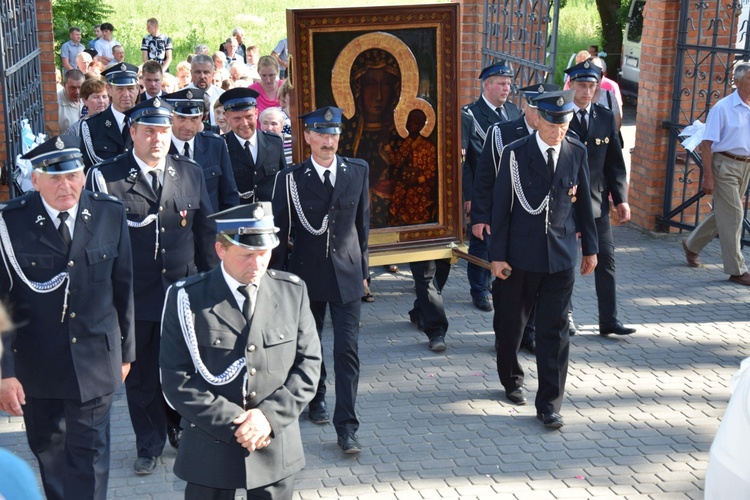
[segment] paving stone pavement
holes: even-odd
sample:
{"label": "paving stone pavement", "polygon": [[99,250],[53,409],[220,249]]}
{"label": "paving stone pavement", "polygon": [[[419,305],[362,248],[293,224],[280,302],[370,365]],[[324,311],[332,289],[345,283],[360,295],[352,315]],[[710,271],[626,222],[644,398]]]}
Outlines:
{"label": "paving stone pavement", "polygon": [[[704,268],[687,268],[678,235],[653,235],[623,226],[614,229],[617,247],[619,319],[639,331],[630,337],[602,337],[597,334],[597,310],[592,277],[578,278],[574,293],[575,318],[580,333],[572,338],[567,393],[562,410],[566,425],[559,431],[546,431],[535,417],[534,405],[514,406],[505,401],[496,373],[493,349],[492,314],[477,310],[471,305],[463,260],[454,265],[443,295],[449,317],[448,350],[438,355],[427,350],[427,339],[408,322],[414,292],[406,264],[395,274],[373,268],[375,303],[363,304],[360,340],[361,374],[358,407],[361,423],[358,435],[365,449],[357,456],[341,454],[332,425],[318,426],[300,417],[308,465],[297,475],[295,499],[341,498],[402,500],[440,498],[480,499],[635,498],[701,498],[709,447],[729,398],[728,381],[749,354],[750,290],[727,281],[721,266],[718,240],[711,243],[701,255]],[[118,392],[113,411],[110,499],[179,499],[185,484],[172,474],[175,452],[167,448],[154,475],[137,478],[131,470],[136,450],[123,391]],[[27,447],[21,419],[0,415],[0,444],[36,465]],[[537,384],[533,357],[521,354],[532,402]],[[332,366],[330,325],[324,331],[325,360]],[[328,405],[334,404],[331,384]]]}

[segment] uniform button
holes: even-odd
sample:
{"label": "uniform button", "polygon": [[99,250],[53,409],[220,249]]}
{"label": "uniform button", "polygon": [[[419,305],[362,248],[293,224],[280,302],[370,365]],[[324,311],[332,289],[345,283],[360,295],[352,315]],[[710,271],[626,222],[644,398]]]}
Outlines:
{"label": "uniform button", "polygon": [[105,259],[106,259],[107,255],[108,254],[102,254],[102,258]]}
{"label": "uniform button", "polygon": [[161,251],[162,254],[165,254],[166,253],[166,249],[162,248]]}
{"label": "uniform button", "polygon": [[77,339],[75,337],[71,339],[71,343],[73,344],[77,343]]}
{"label": "uniform button", "polygon": [[192,208],[192,204],[188,203],[188,208]]}
{"label": "uniform button", "polygon": [[216,173],[214,172],[212,172],[212,176],[216,176]]}
{"label": "uniform button", "polygon": [[254,399],[252,398],[256,397],[257,393],[254,391],[249,394],[249,399]]}
{"label": "uniform button", "polygon": [[158,212],[162,212],[164,210],[163,206],[160,206],[158,210],[160,211]]}
{"label": "uniform button", "polygon": [[256,369],[254,368],[253,367],[250,371],[250,375],[253,376],[256,374]]}
{"label": "uniform button", "polygon": [[166,269],[162,269],[162,274],[166,274],[167,270]]}
{"label": "uniform button", "polygon": [[72,260],[68,262],[68,267],[74,267],[74,260],[73,262]]}
{"label": "uniform button", "polygon": [[282,334],[280,334],[279,337],[280,339],[284,339],[284,335]]}
{"label": "uniform button", "polygon": [[33,268],[34,267],[36,266],[36,262],[32,262],[31,264]]}
{"label": "uniform button", "polygon": [[222,342],[221,341],[220,339],[216,339],[213,343],[213,345],[218,345]]}
{"label": "uniform button", "polygon": [[330,210],[334,210],[334,206],[330,206]]}
{"label": "uniform button", "polygon": [[163,233],[165,232],[165,228],[163,226],[161,229],[160,227],[160,232]]}
{"label": "uniform button", "polygon": [[76,313],[75,312],[71,312],[70,314],[70,318],[73,319],[76,317]]}
{"label": "uniform button", "polygon": [[128,207],[126,207],[126,212],[129,212],[130,210],[130,208]]}
{"label": "uniform button", "polygon": [[332,248],[332,252],[335,253],[336,251],[335,247],[333,250]]}
{"label": "uniform button", "polygon": [[335,239],[336,237],[336,235],[332,235],[332,239]]}
{"label": "uniform button", "polygon": [[247,347],[248,352],[254,352],[256,349],[255,345],[251,345]]}

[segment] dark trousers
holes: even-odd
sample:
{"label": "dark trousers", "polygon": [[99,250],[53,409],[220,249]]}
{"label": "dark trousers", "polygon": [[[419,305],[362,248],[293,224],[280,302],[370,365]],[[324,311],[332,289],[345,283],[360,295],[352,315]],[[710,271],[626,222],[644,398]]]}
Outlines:
{"label": "dark trousers", "polygon": [[507,280],[495,280],[492,288],[502,295],[502,301],[496,304],[493,325],[496,337],[498,374],[505,391],[509,392],[524,385],[524,373],[517,358],[524,328],[532,308],[536,305],[536,357],[539,385],[535,405],[539,413],[559,412],[563,398],[568,366],[569,340],[567,312],[575,279],[574,268],[556,273],[534,273],[515,269]]}
{"label": "dark trousers", "polygon": [[595,287],[598,301],[599,325],[610,325],[617,322],[616,287],[615,264],[615,250],[609,214],[605,214],[601,217],[595,219],[596,227],[598,235],[599,251],[597,255],[598,263],[594,271],[595,279]]}
{"label": "dark trousers", "polygon": [[[247,490],[247,500],[291,500],[293,492],[294,480],[294,476],[292,475],[277,482],[263,487]],[[236,489],[220,489],[207,487],[188,482],[185,491],[185,500],[235,500]]]}
{"label": "dark trousers", "polygon": [[166,404],[161,390],[159,369],[160,331],[160,323],[136,320],[135,325],[136,349],[136,361],[131,364],[131,369],[126,381],[126,387],[128,406],[131,420],[136,438],[137,453],[139,457],[156,457],[162,454],[166,441],[166,429],[167,425],[166,410]]}
{"label": "dark trousers", "polygon": [[[489,270],[475,264],[467,263],[467,276],[470,286],[470,292],[472,297],[490,296],[490,286],[491,274]],[[468,254],[489,261],[489,253],[490,235],[485,234],[483,241],[476,237],[469,230],[469,245]]]}
{"label": "dark trousers", "polygon": [[430,339],[437,336],[444,336],[448,328],[448,323],[441,293],[444,286],[447,281],[450,270],[450,260],[428,260],[430,261],[413,262],[409,264],[415,284],[416,296],[413,309],[409,313],[410,317],[423,317],[424,331]]}
{"label": "dark trousers", "polygon": [[[359,422],[355,412],[355,406],[358,389],[359,372],[358,341],[361,301],[359,297],[355,300],[347,303],[311,301],[310,306],[315,320],[318,333],[321,338],[325,314],[327,305],[330,311],[333,328],[333,351],[336,397],[336,403],[333,418],[333,423],[338,435],[356,432],[359,426]],[[316,395],[311,404],[322,402],[325,398],[327,374],[325,364],[321,362],[321,374]]]}
{"label": "dark trousers", "polygon": [[29,446],[38,461],[45,494],[48,500],[79,499],[106,499],[110,460],[110,413],[113,396],[109,394],[84,403],[67,399],[39,399],[27,397],[23,415]]}

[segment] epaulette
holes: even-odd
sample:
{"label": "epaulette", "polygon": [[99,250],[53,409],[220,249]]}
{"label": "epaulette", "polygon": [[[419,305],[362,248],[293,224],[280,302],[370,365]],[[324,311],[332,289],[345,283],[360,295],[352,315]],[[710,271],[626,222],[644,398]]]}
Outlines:
{"label": "epaulette", "polygon": [[0,211],[8,211],[10,210],[24,208],[29,205],[28,201],[30,197],[35,194],[32,192],[15,198],[11,199],[6,202],[0,204]]}
{"label": "epaulette", "polygon": [[274,140],[278,140],[283,142],[283,139],[277,134],[273,132],[264,131],[260,131],[268,138],[274,138]]}
{"label": "epaulette", "polygon": [[[565,137],[565,138],[571,145],[580,147],[581,149],[586,150],[587,150],[586,146],[584,145],[573,131],[569,130]],[[575,134],[575,137],[571,135],[567,135],[570,134]]]}
{"label": "epaulette", "polygon": [[114,202],[120,204],[123,202],[118,198],[114,196],[104,193],[96,191],[90,192],[92,198],[97,201],[105,201]]}
{"label": "epaulette", "polygon": [[211,140],[217,140],[224,141],[224,139],[220,135],[208,130],[205,130],[198,133],[205,138]]}
{"label": "epaulette", "polygon": [[342,159],[348,163],[350,163],[365,167],[368,167],[368,163],[366,161],[359,158],[341,157]]}
{"label": "epaulette", "polygon": [[174,283],[174,287],[178,288],[189,287],[203,280],[207,279],[209,273],[205,272],[202,272],[180,280]]}
{"label": "epaulette", "polygon": [[301,286],[303,283],[301,279],[296,275],[291,273],[275,270],[268,270],[266,274],[271,278],[280,280],[284,281]]}

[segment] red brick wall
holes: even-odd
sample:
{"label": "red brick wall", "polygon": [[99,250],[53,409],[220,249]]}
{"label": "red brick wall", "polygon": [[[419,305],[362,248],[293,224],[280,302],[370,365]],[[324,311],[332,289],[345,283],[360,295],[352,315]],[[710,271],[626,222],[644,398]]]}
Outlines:
{"label": "red brick wall", "polygon": [[481,50],[482,46],[482,34],[484,15],[484,0],[453,0],[461,5],[461,66],[460,83],[461,93],[459,97],[459,102],[462,106],[476,100],[481,92],[478,76],[481,70],[482,58]]}

